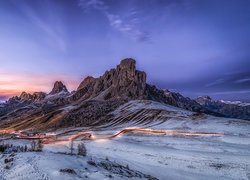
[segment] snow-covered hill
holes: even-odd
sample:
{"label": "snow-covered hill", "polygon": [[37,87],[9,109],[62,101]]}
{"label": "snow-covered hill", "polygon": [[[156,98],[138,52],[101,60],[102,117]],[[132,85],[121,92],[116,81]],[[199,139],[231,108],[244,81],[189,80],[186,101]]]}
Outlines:
{"label": "snow-covered hill", "polygon": [[[203,114],[199,114],[167,105],[151,101],[137,100],[128,102],[110,113],[114,119],[106,126],[102,125],[92,131],[95,136],[111,135],[124,128],[129,127],[141,127],[154,129],[187,131],[196,132],[207,132],[222,133],[224,136],[166,136],[135,133],[126,134],[111,140],[106,140],[84,141],[87,149],[87,157],[73,156],[64,154],[70,152],[70,142],[66,141],[45,145],[43,152],[35,153],[31,152],[27,153],[19,153],[14,157],[13,166],[9,169],[4,169],[5,164],[0,162],[0,179],[63,179],[83,179],[88,177],[88,179],[110,179],[111,177],[115,179],[149,179],[154,177],[158,179],[189,180],[198,179],[239,179],[248,180],[250,176],[250,122],[236,119],[221,118]],[[91,129],[81,128],[62,129],[57,132],[62,139],[70,135],[84,130],[92,130]],[[62,169],[73,169],[75,173],[72,174],[59,172]],[[24,144],[28,141],[22,142],[8,140],[4,143]],[[74,142],[75,153],[78,144],[84,142],[79,139]],[[3,162],[6,156],[0,155],[0,161]]]}

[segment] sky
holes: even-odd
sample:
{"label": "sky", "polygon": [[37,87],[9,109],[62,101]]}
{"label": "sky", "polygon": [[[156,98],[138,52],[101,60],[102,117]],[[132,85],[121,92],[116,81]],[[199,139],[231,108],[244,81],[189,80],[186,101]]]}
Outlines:
{"label": "sky", "polygon": [[160,88],[175,91],[192,98],[203,95],[208,95],[215,99],[250,101],[250,0],[140,0],[0,0],[0,100],[4,100],[14,95],[18,95],[23,91],[31,92],[40,91],[49,92],[52,88],[54,81],[61,80],[66,84],[69,90],[74,90],[85,76],[91,75],[97,77],[101,75],[107,70],[117,65],[124,58],[130,57],[137,60],[137,68],[147,72],[147,82]]}

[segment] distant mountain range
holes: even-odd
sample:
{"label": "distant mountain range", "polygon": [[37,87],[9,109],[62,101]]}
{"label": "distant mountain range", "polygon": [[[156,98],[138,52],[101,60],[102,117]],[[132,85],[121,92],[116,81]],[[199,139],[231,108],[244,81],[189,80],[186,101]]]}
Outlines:
{"label": "distant mountain range", "polygon": [[82,81],[76,90],[70,93],[65,85],[59,81],[55,82],[53,89],[49,94],[42,92],[36,92],[32,94],[24,92],[19,96],[12,97],[5,103],[0,105],[0,127],[9,127],[17,129],[33,128],[37,129],[65,127],[72,126],[93,126],[106,123],[112,119],[110,113],[120,106],[131,100],[146,100],[155,101],[174,106],[201,114],[206,114],[250,120],[250,104],[232,103],[224,101],[213,101],[209,96],[200,97],[195,100],[185,97],[178,93],[160,89],[155,86],[151,85],[146,82],[147,77],[145,72],[136,70],[136,60],[128,58],[121,61],[117,67],[105,72],[102,76],[96,78],[89,76]]}
{"label": "distant mountain range", "polygon": [[226,117],[230,117],[235,118],[250,120],[250,103],[243,103],[239,101],[233,101],[235,102],[230,101],[216,100],[211,99],[209,96],[201,96],[203,97],[198,97],[196,100],[203,108],[212,112],[220,114]]}

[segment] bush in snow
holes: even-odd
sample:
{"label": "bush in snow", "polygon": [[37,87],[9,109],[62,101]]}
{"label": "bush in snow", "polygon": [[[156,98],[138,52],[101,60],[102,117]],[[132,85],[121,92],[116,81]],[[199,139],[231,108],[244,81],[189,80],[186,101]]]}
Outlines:
{"label": "bush in snow", "polygon": [[76,173],[73,169],[67,168],[65,169],[60,169],[60,172],[72,174],[76,174]]}
{"label": "bush in snow", "polygon": [[37,149],[38,151],[42,151],[43,147],[42,140],[40,138],[37,142]]}
{"label": "bush in snow", "polygon": [[85,156],[86,156],[87,152],[85,145],[82,143],[78,145],[78,155]]}
{"label": "bush in snow", "polygon": [[26,144],[24,147],[24,152],[27,152],[28,148]]}
{"label": "bush in snow", "polygon": [[34,151],[39,151],[37,152],[42,151],[43,145],[42,146],[42,142],[39,138],[39,140],[35,140],[31,142],[31,149],[29,150]]}
{"label": "bush in snow", "polygon": [[7,147],[3,144],[1,145],[0,146],[0,152],[4,152],[5,151]]}
{"label": "bush in snow", "polygon": [[27,152],[28,148],[27,145],[23,146],[15,146],[12,144],[0,144],[0,152],[4,152],[8,154],[9,153],[13,153],[13,152],[17,153],[22,152]]}

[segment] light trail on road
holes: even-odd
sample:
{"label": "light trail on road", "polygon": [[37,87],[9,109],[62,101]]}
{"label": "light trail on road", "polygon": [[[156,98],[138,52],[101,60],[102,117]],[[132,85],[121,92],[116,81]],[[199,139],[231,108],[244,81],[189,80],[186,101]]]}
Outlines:
{"label": "light trail on road", "polygon": [[223,133],[219,133],[199,132],[186,131],[174,130],[162,130],[143,128],[132,127],[130,128],[125,128],[112,135],[94,135],[94,133],[92,132],[80,132],[69,137],[70,138],[64,139],[51,141],[49,142],[48,140],[48,143],[53,143],[65,141],[74,141],[78,139],[82,138],[82,140],[111,140],[115,138],[120,137],[125,134],[130,133],[154,135],[169,136],[184,136],[182,137],[189,136],[203,136],[207,137],[216,136],[222,136],[225,134]]}
{"label": "light trail on road", "polygon": [[74,141],[80,138],[82,138],[82,140],[111,140],[115,138],[120,137],[125,134],[131,133],[138,134],[158,135],[165,136],[184,136],[182,137],[189,136],[203,136],[207,137],[216,136],[223,136],[224,134],[225,133],[220,133],[200,132],[187,131],[179,130],[165,130],[153,129],[145,128],[132,127],[128,128],[125,128],[111,135],[96,135],[92,132],[80,132],[70,136],[68,138],[62,139],[57,139],[56,135],[51,136],[51,135],[45,136],[47,135],[42,135],[26,136],[22,134],[22,131],[18,131],[10,130],[11,131],[5,130],[1,130],[0,133],[3,132],[18,135],[17,138],[22,139],[42,139],[44,144],[49,144],[58,142],[69,141]]}

